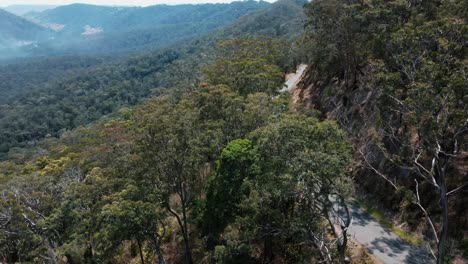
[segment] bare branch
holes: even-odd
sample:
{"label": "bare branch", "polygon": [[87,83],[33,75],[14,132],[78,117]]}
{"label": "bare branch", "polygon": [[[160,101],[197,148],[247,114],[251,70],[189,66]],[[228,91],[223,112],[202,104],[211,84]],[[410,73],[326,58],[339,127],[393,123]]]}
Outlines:
{"label": "bare branch", "polygon": [[458,187],[455,189],[448,192],[447,192],[446,196],[449,196],[462,189],[467,186],[468,186],[468,182],[466,182],[466,183],[459,187]]}
{"label": "bare branch", "polygon": [[419,193],[419,184],[417,180],[415,178],[416,188],[416,194],[417,202],[415,202],[415,203],[423,212],[427,220],[431,227],[431,229],[435,238],[437,243],[439,243],[439,238],[437,232],[429,215],[427,211],[421,204]]}
{"label": "bare branch", "polygon": [[325,242],[325,238],[323,233],[322,233],[319,235],[313,233],[312,230],[309,229],[309,235],[311,239],[319,251],[321,256],[325,263],[332,263],[332,259],[329,248],[327,246]]}
{"label": "bare branch", "polygon": [[394,182],[393,182],[385,175],[372,166],[365,156],[361,150],[358,150],[361,155],[366,163],[372,170],[389,183],[390,183],[395,190],[399,189],[398,188]]}
{"label": "bare branch", "polygon": [[427,248],[431,254],[434,259],[437,259],[437,257],[434,251],[429,243],[427,243]]}
{"label": "bare branch", "polygon": [[[422,153],[419,153],[415,159],[413,163],[415,164],[418,171],[421,176],[428,182],[437,188],[440,188],[435,179],[433,172],[427,169],[421,164],[418,161]],[[421,170],[422,170],[426,173],[432,178],[430,179],[421,171]],[[434,159],[432,162],[432,167],[434,167],[435,161]]]}

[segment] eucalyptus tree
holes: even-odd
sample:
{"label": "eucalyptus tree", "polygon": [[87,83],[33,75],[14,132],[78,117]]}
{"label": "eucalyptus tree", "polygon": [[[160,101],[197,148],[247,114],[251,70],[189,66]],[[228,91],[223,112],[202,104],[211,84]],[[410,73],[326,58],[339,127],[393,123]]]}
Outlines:
{"label": "eucalyptus tree", "polygon": [[[298,221],[297,226],[301,226],[306,231],[309,238],[317,247],[322,254],[324,260],[332,261],[324,246],[331,247],[335,241],[327,241],[326,230],[320,228],[310,219],[319,218],[325,219],[329,225],[335,238],[340,259],[344,262],[347,243],[347,229],[351,223],[351,219],[346,203],[346,199],[352,191],[351,181],[346,172],[351,160],[350,145],[343,131],[338,128],[337,124],[331,121],[319,121],[313,117],[309,117],[299,114],[290,114],[256,131],[252,134],[260,153],[263,172],[259,177],[264,184],[265,192],[275,196],[278,201],[289,202],[294,217],[290,221]],[[335,225],[339,225],[342,230],[337,230]],[[337,207],[343,209],[338,212]]]}

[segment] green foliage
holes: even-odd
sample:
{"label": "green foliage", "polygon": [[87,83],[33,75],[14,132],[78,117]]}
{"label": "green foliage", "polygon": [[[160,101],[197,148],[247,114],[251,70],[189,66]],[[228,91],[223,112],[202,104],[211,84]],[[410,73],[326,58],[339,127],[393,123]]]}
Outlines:
{"label": "green foliage", "polygon": [[[345,126],[359,141],[357,148],[366,149],[364,155],[373,158],[371,165],[388,175],[397,174],[393,186],[404,186],[404,191],[383,199],[420,213],[405,214],[412,223],[428,214],[436,223],[442,210],[441,227],[433,232],[438,233],[438,263],[442,263],[447,242],[447,230],[451,230],[451,235],[461,240],[460,232],[453,230],[466,229],[466,224],[455,219],[466,219],[466,213],[460,213],[456,218],[451,214],[467,210],[451,208],[455,200],[463,199],[462,195],[448,202],[446,191],[464,185],[467,180],[465,172],[456,168],[460,168],[457,159],[464,159],[466,147],[467,131],[466,117],[468,112],[466,90],[467,85],[466,74],[467,32],[466,11],[468,7],[466,1],[415,1],[393,0],[350,1],[340,0],[324,1],[316,0],[307,5],[306,12],[308,16],[305,43],[309,60],[315,67],[314,83],[323,82],[318,90],[326,86],[335,88],[333,93],[322,93],[321,103],[343,101],[343,110],[336,114],[341,125]],[[374,185],[376,180],[372,177],[363,177],[365,182]],[[417,202],[415,189],[420,186],[420,201]],[[363,134],[373,138],[369,143],[362,139]],[[333,106],[324,106],[325,111],[334,111]],[[358,108],[359,114],[347,115]],[[361,98],[365,92],[371,100]],[[368,126],[369,119],[375,121],[374,125]],[[426,183],[433,186],[431,190],[425,188]],[[426,208],[426,213],[420,210],[419,206]],[[450,222],[457,226],[448,228]],[[407,171],[398,175],[402,168]],[[346,105],[348,100],[355,103]],[[449,168],[455,169],[447,174]]]}
{"label": "green foliage", "polygon": [[216,85],[224,84],[232,88],[241,95],[245,96],[252,93],[261,92],[272,94],[277,92],[279,86],[283,83],[284,77],[282,71],[278,66],[285,62],[282,51],[287,44],[267,38],[257,38],[255,39],[235,39],[222,42],[218,45],[216,62],[206,67],[204,72],[209,83]]}
{"label": "green foliage", "polygon": [[13,100],[16,96],[20,96],[25,93],[29,93],[33,90],[42,90],[49,85],[56,82],[61,81],[80,70],[87,69],[98,65],[104,62],[108,62],[111,58],[102,57],[68,56],[55,57],[36,59],[26,59],[21,61],[0,66],[0,91],[3,95],[0,99],[0,104],[3,105]]}
{"label": "green foliage", "polygon": [[49,136],[57,136],[65,130],[95,121],[102,116],[116,111],[123,106],[137,104],[143,98],[150,96],[164,65],[168,65],[179,58],[179,54],[171,51],[166,51],[144,60],[131,59],[123,64],[118,64],[97,69],[88,69],[80,75],[45,87],[39,90],[27,91],[7,104],[1,106],[0,123],[1,130],[0,137],[0,152],[6,153],[10,148],[20,146],[26,147],[29,142]]}
{"label": "green foliage", "polygon": [[108,203],[102,207],[100,214],[102,228],[96,236],[96,240],[101,243],[98,249],[104,252],[108,252],[125,241],[130,240],[138,240],[140,241],[151,240],[156,237],[155,233],[159,231],[161,218],[159,219],[162,214],[158,214],[158,205],[151,200],[147,201],[147,197],[142,197],[146,192],[139,189],[138,187],[127,184],[124,190],[118,193],[113,194]]}
{"label": "green foliage", "polygon": [[[74,56],[33,59],[18,64],[16,60],[0,68],[0,91],[4,95],[0,100],[0,160],[13,159],[20,161],[28,159],[34,154],[37,141],[49,136],[58,137],[65,131],[90,124],[107,115],[111,115],[123,107],[133,106],[140,103],[150,96],[158,95],[170,88],[174,98],[193,90],[198,86],[202,66],[211,60],[214,46],[219,41],[234,37],[268,35],[261,32],[249,32],[230,27],[204,37],[190,38],[190,34],[184,34],[184,40],[180,40],[169,48],[149,51],[128,57],[124,55],[114,58],[103,56],[96,58]],[[278,41],[265,38],[241,39],[227,41],[233,51],[238,43],[245,54],[236,60],[240,53],[225,59],[229,59],[227,65],[235,66],[237,70],[253,70],[249,77],[242,80],[242,90],[276,92],[275,85],[280,85],[283,79],[282,69],[294,67],[288,55],[292,52],[289,48],[291,40]],[[171,10],[188,14],[177,19],[193,19],[206,11],[190,14],[193,9],[214,9],[220,11],[207,16],[202,23],[220,20],[233,19],[242,13],[253,11],[268,4],[264,2],[247,1],[234,3],[227,5],[204,5],[179,7],[155,6],[156,10]],[[267,16],[275,23],[287,24],[286,17],[272,15],[281,7],[276,4],[268,8]],[[287,5],[296,7],[290,10],[289,15],[295,17],[301,12],[300,4],[293,2]],[[151,8],[136,8],[135,12],[143,12],[148,19],[165,20],[161,17],[148,16],[145,12],[153,12]],[[61,8],[74,8],[93,9],[95,6],[84,6],[76,5]],[[187,30],[192,33],[202,29],[195,30],[185,26],[177,26],[177,30]],[[247,19],[245,25],[250,31],[257,26]],[[85,19],[80,17],[64,15],[66,19]],[[140,35],[134,32],[136,40],[147,38]],[[84,46],[94,50],[95,46],[88,43]],[[102,7],[112,13],[114,7]],[[223,77],[231,83],[237,83],[231,78]],[[262,72],[253,66],[258,66],[267,72]],[[91,19],[105,19],[101,15]],[[232,71],[228,73],[243,77]],[[161,34],[157,34],[157,39],[161,40]],[[106,45],[106,53],[111,48]],[[216,22],[215,29],[221,25]],[[61,12],[60,9],[52,12]],[[133,17],[134,22],[139,20]]]}
{"label": "green foliage", "polygon": [[261,92],[272,93],[277,91],[277,87],[282,84],[284,78],[280,68],[274,65],[268,65],[264,60],[250,60],[235,61],[225,60],[219,60],[213,65],[205,71],[209,82],[218,85],[222,84],[234,87],[239,94],[244,95],[257,92]]}
{"label": "green foliage", "polygon": [[[82,74],[39,90],[19,94],[14,101],[7,104],[0,117],[0,123],[3,151],[52,135],[38,142],[41,151],[31,156],[0,164],[1,190],[0,214],[8,216],[7,224],[0,220],[0,262],[39,262],[48,260],[81,263],[129,262],[138,255],[147,260],[162,263],[165,255],[173,262],[197,263],[212,256],[219,263],[249,263],[272,260],[275,255],[284,256],[292,263],[314,257],[304,227],[321,230],[319,211],[305,209],[314,197],[323,202],[329,193],[346,196],[350,188],[344,171],[349,161],[349,148],[346,138],[333,122],[319,120],[309,116],[304,109],[291,114],[289,94],[277,95],[283,84],[283,73],[290,65],[287,55],[288,43],[263,37],[233,39],[219,43],[214,59],[204,53],[212,47],[211,40],[188,45],[183,51],[170,49],[148,56],[142,56],[87,70]],[[155,88],[176,86],[177,91],[149,99],[140,104],[140,100],[153,94]],[[201,62],[207,63],[205,75],[199,76]],[[93,121],[93,126],[75,128]],[[138,104],[134,109],[125,106]],[[119,109],[119,114],[108,115]]]}
{"label": "green foliage", "polygon": [[216,246],[215,249],[215,256],[214,256],[216,263],[225,263],[225,257],[224,257],[226,253],[225,250],[226,252],[225,246]]}
{"label": "green foliage", "polygon": [[[256,164],[259,157],[251,141],[244,139],[239,139],[230,142],[222,152],[219,158],[216,171],[214,175],[208,184],[206,197],[207,201],[203,218],[203,227],[206,233],[211,235],[213,240],[217,240],[217,235],[223,231],[227,224],[231,222],[235,216],[239,214],[239,204],[243,197],[248,196],[250,191],[245,181],[253,180],[259,172]],[[208,240],[209,248],[213,242]]]}
{"label": "green foliage", "polygon": [[306,18],[302,7],[308,2],[305,0],[278,0],[268,7],[261,11],[245,15],[233,24],[227,27],[225,35],[231,36],[255,36],[260,35],[272,37],[283,37],[289,39],[293,39],[300,36],[303,32],[303,22]]}
{"label": "green foliage", "polygon": [[[253,239],[264,243],[264,259],[271,260],[277,254],[288,254],[283,241],[289,241],[287,246],[300,247],[301,242],[308,241],[308,230],[321,230],[320,219],[324,211],[313,209],[306,204],[317,204],[318,208],[326,208],[332,203],[329,199],[331,195],[347,196],[350,192],[350,183],[344,172],[350,160],[350,149],[343,132],[342,133],[334,122],[320,122],[316,119],[298,114],[278,115],[264,126],[250,133],[251,140],[239,139],[228,144],[219,157],[217,169],[208,186],[203,224],[208,241],[208,246],[218,249],[223,245],[223,263],[239,263],[235,261],[248,261],[252,249],[246,241]],[[288,256],[292,262],[297,261],[305,256],[292,254]]]}

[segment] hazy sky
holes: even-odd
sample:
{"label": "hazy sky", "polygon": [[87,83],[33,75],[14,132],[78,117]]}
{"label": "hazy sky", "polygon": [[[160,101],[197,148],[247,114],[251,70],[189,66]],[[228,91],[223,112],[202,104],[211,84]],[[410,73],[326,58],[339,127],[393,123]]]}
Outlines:
{"label": "hazy sky", "polygon": [[[4,6],[24,4],[43,5],[64,5],[74,3],[84,3],[100,5],[124,5],[141,6],[145,6],[159,4],[180,4],[189,3],[193,4],[200,3],[225,3],[232,2],[232,0],[0,0],[0,6]],[[274,2],[274,0],[267,0],[270,2]]]}

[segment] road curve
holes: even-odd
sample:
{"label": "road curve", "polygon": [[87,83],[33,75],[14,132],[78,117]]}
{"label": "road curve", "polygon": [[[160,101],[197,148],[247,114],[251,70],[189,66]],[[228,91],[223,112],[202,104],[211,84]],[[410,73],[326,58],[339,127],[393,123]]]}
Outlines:
{"label": "road curve", "polygon": [[[429,255],[426,249],[409,244],[392,232],[383,226],[369,215],[355,202],[350,202],[348,206],[353,219],[348,232],[352,239],[367,249],[370,254],[380,263],[389,264],[430,264],[435,262]],[[292,92],[303,76],[307,66],[306,64],[300,64],[295,73],[288,74],[285,85],[280,92]]]}
{"label": "road curve", "polygon": [[290,92],[294,89],[301,79],[304,73],[307,68],[307,66],[306,64],[302,64],[298,66],[296,72],[294,73],[288,74],[286,77],[286,82],[280,92]]}
{"label": "road curve", "polygon": [[400,238],[395,234],[383,226],[376,220],[369,215],[356,203],[352,203],[349,207],[353,218],[352,224],[349,229],[349,233],[352,239],[356,241],[363,246],[377,259],[383,263],[388,264],[429,264],[434,262],[429,256],[426,249],[409,244]]}

